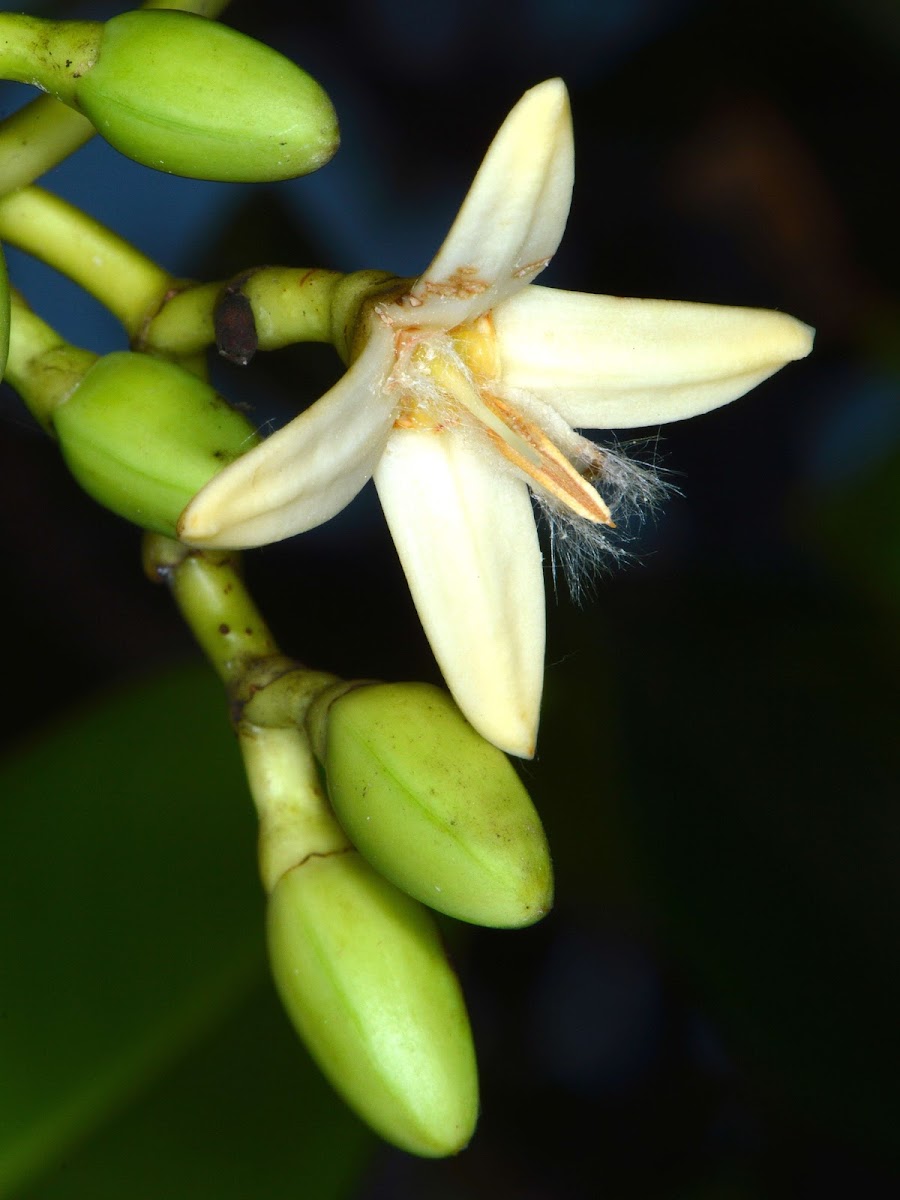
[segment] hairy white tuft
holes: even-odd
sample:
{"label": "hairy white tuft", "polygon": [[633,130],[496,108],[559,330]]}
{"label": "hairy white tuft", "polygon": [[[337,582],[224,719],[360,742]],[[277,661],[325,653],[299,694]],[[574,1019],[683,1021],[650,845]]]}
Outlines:
{"label": "hairy white tuft", "polygon": [[[679,490],[666,479],[658,461],[658,440],[637,440],[619,444],[615,450],[595,445],[583,439],[585,448],[580,465],[609,507],[615,528],[593,523],[577,516],[546,494],[533,490],[539,522],[546,530],[554,590],[558,593],[559,575],[564,576],[570,596],[576,604],[582,604],[591,596],[598,577],[608,572],[612,565],[633,559],[630,547],[641,524],[657,514],[666,497]],[[653,454],[649,462],[629,458],[622,450],[646,450],[649,444]]]}

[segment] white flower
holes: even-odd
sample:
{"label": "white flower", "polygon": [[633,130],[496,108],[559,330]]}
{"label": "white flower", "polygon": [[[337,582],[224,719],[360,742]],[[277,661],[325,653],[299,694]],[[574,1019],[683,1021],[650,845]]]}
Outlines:
{"label": "white flower", "polygon": [[555,252],[564,231],[573,183],[572,127],[566,88],[556,78],[527,91],[497,134],[445,242],[424,274],[367,308],[359,355],[336,386],[296,419],[218,474],[187,506],[178,530],[185,543],[206,547],[248,548],[286,538],[332,518],[373,478],[423,626],[450,690],[467,718],[485,737],[512,754],[530,758],[534,751],[542,689],[545,627],[542,561],[529,490],[592,531],[613,523],[603,494],[605,479],[621,492],[622,463],[574,432],[574,428],[635,428],[683,419],[730,402],[812,347],[812,330],[787,315],[761,310],[577,294],[531,285]]}

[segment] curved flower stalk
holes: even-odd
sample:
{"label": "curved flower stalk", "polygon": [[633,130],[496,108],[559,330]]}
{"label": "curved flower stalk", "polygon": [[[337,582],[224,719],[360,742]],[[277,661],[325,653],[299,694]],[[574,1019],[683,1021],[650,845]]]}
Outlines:
{"label": "curved flower stalk", "polygon": [[568,293],[532,284],[557,249],[567,220],[573,181],[572,127],[566,87],[556,78],[528,91],[499,130],[441,250],[420,278],[380,292],[362,309],[348,353],[352,365],[337,385],[307,411],[219,474],[188,504],[178,528],[182,540],[203,547],[252,547],[289,537],[332,518],[372,476],[426,633],[454,699],[477,730],[504,750],[528,758],[534,753],[542,688],[545,628],[542,562],[529,491],[593,535],[615,524],[608,498],[627,503],[649,489],[641,474],[576,433],[575,428],[633,428],[683,419],[730,402],[812,347],[812,330],[790,316],[768,311]]}

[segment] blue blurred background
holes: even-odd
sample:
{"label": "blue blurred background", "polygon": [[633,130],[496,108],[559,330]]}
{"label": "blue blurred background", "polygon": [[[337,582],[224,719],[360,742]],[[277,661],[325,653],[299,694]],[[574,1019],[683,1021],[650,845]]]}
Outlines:
{"label": "blue blurred background", "polygon": [[[547,691],[539,755],[522,769],[548,828],[558,876],[557,909],[537,927],[521,932],[453,931],[480,1051],[484,1112],[473,1146],[455,1161],[427,1164],[379,1147],[351,1195],[367,1200],[408,1197],[579,1200],[596,1196],[698,1200],[898,1194],[898,956],[900,535],[900,374],[896,152],[900,11],[885,0],[521,0],[332,1],[319,8],[237,0],[222,18],[293,57],[327,87],[342,121],[342,149],[316,176],[276,185],[223,185],[155,175],[95,140],[40,182],[89,211],[181,277],[220,279],[261,262],[418,273],[438,246],[492,135],[523,90],[557,74],[570,86],[576,138],[576,185],[568,234],[542,282],[568,289],[781,308],[818,327],[815,352],[728,408],[660,430],[658,453],[681,492],[636,536],[636,562],[602,577],[581,607],[550,590]],[[141,576],[138,534],[84,497],[6,387],[0,423],[5,619],[21,633],[7,650],[8,744],[103,688],[195,654],[165,595]],[[438,679],[371,488],[325,528],[247,556],[247,576],[286,653],[349,676]],[[262,423],[281,423],[338,377],[333,351],[307,346],[258,356],[247,369],[214,362],[216,385]],[[125,345],[117,326],[91,299],[10,248],[9,273],[36,309],[70,339],[100,352]],[[52,10],[90,19],[113,15],[115,7],[89,3]],[[2,86],[0,117],[32,96],[28,87]]]}

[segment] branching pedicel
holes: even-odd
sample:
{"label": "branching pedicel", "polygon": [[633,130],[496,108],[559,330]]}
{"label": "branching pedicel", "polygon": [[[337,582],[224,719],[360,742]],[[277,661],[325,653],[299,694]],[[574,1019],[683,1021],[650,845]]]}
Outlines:
{"label": "branching pedicel", "polygon": [[[566,88],[555,79],[528,90],[497,134],[443,245],[420,277],[267,266],[215,283],[178,280],[91,218],[32,183],[96,131],[143,166],[211,180],[275,181],[317,169],[338,147],[334,109],[317,82],[276,52],[210,19],[225,5],[198,2],[193,11],[138,11],[100,22],[58,22],[0,13],[0,68],[49,92],[0,125],[0,238],[48,262],[99,299],[121,322],[131,347],[105,356],[66,343],[7,282],[0,259],[0,368],[45,429],[56,438],[75,479],[101,503],[144,530],[144,565],[151,578],[164,582],[225,687],[260,824],[260,872],[269,899],[268,938],[273,974],[285,1007],[314,1057],[342,1095],[382,1137],[417,1155],[452,1155],[469,1142],[479,1109],[475,1056],[463,999],[429,909],[476,924],[516,928],[539,919],[553,903],[550,859],[540,820],[505,754],[534,754],[542,690],[545,622],[542,562],[531,495],[550,523],[550,551],[580,590],[584,566],[607,552],[615,525],[658,504],[665,490],[656,472],[585,438],[579,428],[642,428],[688,417],[729,402],[811,348],[812,330],[777,312],[567,293],[534,285],[564,235],[573,181],[572,129]],[[418,684],[342,680],[282,655],[243,584],[238,551],[294,535],[330,519],[373,477],[425,631],[452,694]],[[334,344],[348,370],[331,391],[279,432],[264,439],[206,383],[206,353],[214,344],[233,361],[303,340]]]}

